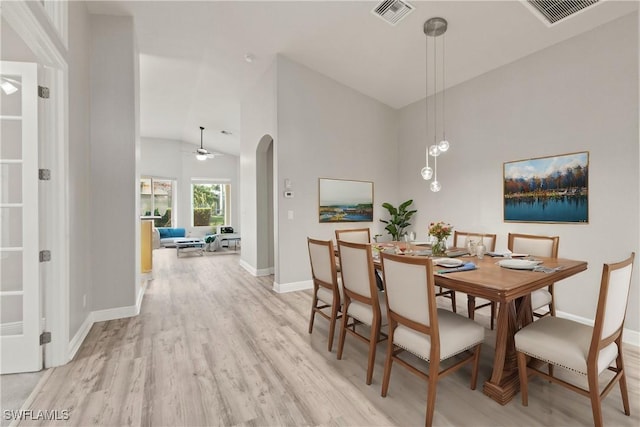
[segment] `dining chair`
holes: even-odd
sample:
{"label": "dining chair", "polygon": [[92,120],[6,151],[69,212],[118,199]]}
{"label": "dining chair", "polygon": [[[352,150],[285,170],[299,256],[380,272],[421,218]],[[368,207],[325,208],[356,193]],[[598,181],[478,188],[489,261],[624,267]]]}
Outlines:
{"label": "dining chair", "polygon": [[[431,426],[435,410],[436,390],[439,379],[457,370],[468,363],[472,364],[470,387],[473,391],[476,386],[481,345],[484,339],[484,328],[468,318],[437,307],[432,262],[429,258],[419,257],[411,257],[382,253],[382,260],[389,325],[388,340],[381,395],[386,398],[389,386],[392,365],[395,361],[428,382],[426,420],[426,426]],[[428,374],[408,362],[406,358],[399,357],[405,350],[429,363]],[[464,357],[444,369],[440,370],[440,362],[464,352]]]}
{"label": "dining chair", "polygon": [[[516,253],[527,254],[533,256],[538,256],[558,258],[559,236],[549,236],[509,233],[508,238],[508,248],[511,252]],[[531,293],[531,303],[534,317],[543,317],[548,315],[555,316],[554,289],[554,285],[550,284],[547,289],[540,289]],[[536,313],[536,311],[548,305],[548,312],[542,313]]]}
{"label": "dining chair", "polygon": [[332,351],[332,346],[334,337],[336,321],[341,317],[340,312],[342,300],[342,286],[340,278],[338,278],[335,260],[333,244],[332,240],[319,240],[308,238],[308,248],[312,273],[313,287],[312,305],[308,331],[310,335],[313,330],[315,315],[317,314],[329,320],[328,351]]}
{"label": "dining chair", "polygon": [[[552,316],[541,319],[528,325],[515,334],[515,338],[522,402],[523,406],[528,406],[528,378],[532,375],[536,375],[590,398],[595,427],[603,426],[601,401],[611,390],[618,381],[625,415],[630,416],[629,401],[623,359],[622,334],[629,295],[635,252],[630,257],[618,263],[604,264],[594,326],[590,326],[567,319]],[[583,388],[536,369],[533,362],[527,366],[527,357],[544,361],[587,377],[588,387]],[[615,374],[600,394],[599,375],[605,370],[612,370]],[[610,366],[615,360],[615,367]]]}
{"label": "dining chair", "polygon": [[[489,253],[495,251],[497,235],[493,234],[480,233],[470,232],[454,231],[454,247],[465,248],[469,238],[470,239],[474,239],[479,242],[481,241]],[[498,303],[480,298],[478,304],[475,296],[467,295],[467,301],[468,317],[473,320],[475,319],[475,311],[488,306],[490,307],[490,328],[493,330],[497,310],[496,309]]]}
{"label": "dining chair", "polygon": [[[372,252],[370,244],[347,242],[342,240],[338,240],[339,256],[342,267],[341,271],[344,299],[337,355],[337,359],[341,361],[347,332],[369,345],[366,384],[371,385],[374,367],[377,343],[387,338],[381,331],[381,327],[387,325],[387,312],[384,303],[384,297],[380,296],[376,283]],[[359,332],[356,327],[363,324],[369,327],[368,335]]]}
{"label": "dining chair", "polygon": [[343,240],[343,241],[359,243],[370,243],[370,228],[361,228],[359,229],[339,229],[335,230],[336,241]]}

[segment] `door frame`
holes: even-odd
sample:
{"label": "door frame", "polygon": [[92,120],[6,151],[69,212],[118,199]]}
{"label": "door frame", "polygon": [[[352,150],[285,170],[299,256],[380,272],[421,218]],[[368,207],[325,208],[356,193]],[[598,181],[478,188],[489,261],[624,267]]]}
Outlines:
{"label": "door frame", "polygon": [[43,118],[51,137],[48,141],[51,145],[42,159],[45,164],[38,167],[51,169],[50,193],[46,199],[51,205],[44,207],[47,213],[46,225],[50,245],[48,249],[52,251],[51,265],[45,270],[47,275],[45,298],[43,305],[46,330],[52,333],[52,341],[45,346],[44,359],[45,368],[66,364],[69,360],[69,259],[68,172],[68,70],[66,41],[53,32],[48,16],[40,2],[3,2],[2,15],[6,21],[34,53],[39,64],[45,68],[46,80],[51,83],[50,91],[51,95],[47,117]]}

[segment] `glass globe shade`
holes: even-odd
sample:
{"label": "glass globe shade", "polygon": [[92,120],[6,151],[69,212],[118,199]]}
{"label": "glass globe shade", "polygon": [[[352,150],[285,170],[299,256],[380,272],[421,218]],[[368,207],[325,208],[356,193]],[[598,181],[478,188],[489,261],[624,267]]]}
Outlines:
{"label": "glass globe shade", "polygon": [[197,160],[202,161],[206,160],[207,158],[207,156],[203,154],[197,154],[196,156]]}
{"label": "glass globe shade", "polygon": [[441,185],[438,180],[434,180],[430,185],[430,188],[432,192],[437,192],[441,190]]}
{"label": "glass globe shade", "polygon": [[429,149],[429,154],[434,157],[436,157],[440,155],[440,151],[437,145],[431,145]]}
{"label": "glass globe shade", "polygon": [[450,144],[449,143],[446,139],[444,139],[439,142],[438,147],[441,152],[446,152],[449,148]]}
{"label": "glass globe shade", "polygon": [[432,178],[433,174],[433,169],[430,167],[426,166],[421,170],[421,174],[424,180],[428,180]]}

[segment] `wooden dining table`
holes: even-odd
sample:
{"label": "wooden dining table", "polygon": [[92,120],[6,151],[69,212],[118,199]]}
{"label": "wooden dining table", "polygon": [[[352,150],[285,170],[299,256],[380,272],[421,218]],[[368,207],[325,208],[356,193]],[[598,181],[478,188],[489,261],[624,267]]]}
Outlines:
{"label": "wooden dining table", "polygon": [[[478,269],[442,274],[437,272],[448,269],[434,265],[435,285],[497,302],[499,307],[497,317],[495,350],[491,377],[484,384],[483,393],[502,405],[507,403],[519,392],[519,383],[514,338],[515,333],[533,320],[530,298],[531,292],[551,285],[587,269],[587,262],[561,258],[534,257],[542,262],[542,266],[557,270],[548,273],[529,270],[519,270],[500,267],[497,262],[503,258],[485,256],[482,260],[475,257],[460,257],[463,262],[474,262]],[[378,268],[380,263],[376,261]]]}

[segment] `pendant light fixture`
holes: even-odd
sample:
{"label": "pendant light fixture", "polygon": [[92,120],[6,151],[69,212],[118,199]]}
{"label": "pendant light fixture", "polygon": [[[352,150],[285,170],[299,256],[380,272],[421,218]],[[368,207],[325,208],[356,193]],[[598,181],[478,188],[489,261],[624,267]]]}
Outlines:
{"label": "pendant light fixture", "polygon": [[[437,95],[438,91],[437,64],[437,38],[446,32],[448,24],[444,18],[438,17],[428,19],[424,24],[423,29],[426,39],[426,48],[425,52],[426,64],[425,78],[426,84],[426,99],[425,97],[426,111],[425,117],[427,132],[426,130],[425,166],[421,169],[421,174],[424,180],[433,180],[430,185],[431,191],[436,192],[441,191],[441,185],[438,180],[437,171],[437,157],[448,150],[450,145],[446,138],[445,129],[445,78],[444,61],[445,57],[444,40],[442,36],[441,63],[442,69],[441,83],[442,81],[441,96],[442,138],[438,140],[438,99]],[[434,93],[432,97],[432,104],[433,120],[431,128],[429,126],[430,122],[428,89],[429,85],[429,70],[430,66],[429,57],[429,38],[433,38],[433,64],[431,65],[433,70],[433,81]],[[430,129],[433,129],[433,144],[429,146],[430,134]],[[429,157],[433,157],[433,169],[429,164]]]}

